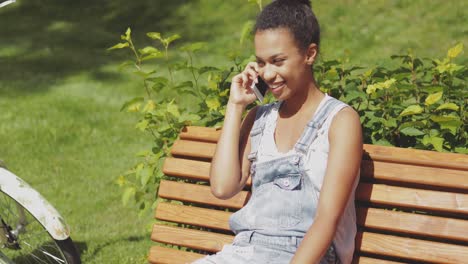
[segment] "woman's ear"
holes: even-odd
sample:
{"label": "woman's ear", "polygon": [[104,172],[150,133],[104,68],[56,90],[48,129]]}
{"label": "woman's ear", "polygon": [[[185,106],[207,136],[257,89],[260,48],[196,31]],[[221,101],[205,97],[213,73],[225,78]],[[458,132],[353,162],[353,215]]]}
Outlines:
{"label": "woman's ear", "polygon": [[307,49],[306,52],[306,62],[308,65],[312,65],[313,64],[318,53],[318,48],[317,44],[313,43],[311,43]]}

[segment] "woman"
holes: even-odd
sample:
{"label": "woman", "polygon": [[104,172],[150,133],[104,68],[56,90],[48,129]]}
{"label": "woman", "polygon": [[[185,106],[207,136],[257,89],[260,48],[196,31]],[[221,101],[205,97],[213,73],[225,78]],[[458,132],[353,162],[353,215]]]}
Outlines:
{"label": "woman", "polygon": [[[246,206],[231,216],[230,225],[236,236],[232,245],[227,245],[215,255],[208,256],[194,263],[350,263],[353,255],[356,230],[354,200],[354,192],[357,185],[362,152],[361,127],[358,114],[349,106],[321,92],[314,79],[312,68],[318,54],[320,35],[319,25],[308,0],[277,0],[266,6],[257,18],[255,29],[255,49],[257,61],[249,63],[243,72],[233,77],[223,128],[212,163],[210,178],[212,192],[217,198],[228,199],[243,189],[248,178],[252,176],[252,196]],[[278,102],[253,108],[241,122],[243,112],[256,98],[250,87],[259,78],[263,79]]]}

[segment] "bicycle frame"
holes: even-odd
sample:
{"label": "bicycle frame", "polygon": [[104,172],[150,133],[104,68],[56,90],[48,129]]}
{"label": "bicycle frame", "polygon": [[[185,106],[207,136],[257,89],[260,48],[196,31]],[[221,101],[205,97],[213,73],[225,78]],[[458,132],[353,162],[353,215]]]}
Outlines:
{"label": "bicycle frame", "polygon": [[[68,238],[70,234],[70,231],[68,226],[64,220],[53,206],[35,190],[28,184],[16,175],[5,169],[0,167],[0,191],[10,196],[29,211],[45,228],[52,237],[57,240],[64,240]],[[2,258],[2,256],[0,252],[0,262]]]}

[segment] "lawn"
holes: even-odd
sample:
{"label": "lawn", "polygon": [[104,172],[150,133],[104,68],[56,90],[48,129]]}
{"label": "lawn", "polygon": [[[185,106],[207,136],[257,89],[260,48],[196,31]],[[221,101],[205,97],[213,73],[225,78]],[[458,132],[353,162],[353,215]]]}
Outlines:
{"label": "lawn", "polygon": [[[256,5],[243,0],[233,1],[211,0],[184,1],[180,0],[138,1],[73,1],[67,0],[19,1],[0,10],[0,159],[4,160],[10,169],[40,191],[63,215],[72,228],[72,237],[79,247],[84,263],[145,263],[145,256],[151,244],[149,237],[151,214],[139,218],[137,210],[130,206],[124,207],[121,202],[121,191],[115,183],[116,177],[135,163],[135,152],[150,147],[151,139],[134,129],[137,116],[118,111],[126,100],[143,94],[141,84],[137,78],[126,72],[119,72],[116,66],[128,56],[126,52],[107,53],[106,48],[120,41],[119,36],[128,26],[132,27],[135,41],[140,47],[151,43],[143,33],[151,31],[182,34],[182,39],[174,43],[178,46],[190,41],[206,41],[209,45],[197,58],[196,63],[216,66],[229,64],[225,54],[233,50],[241,50],[245,53],[251,52],[251,45],[240,47],[239,38],[242,24],[256,15]],[[405,1],[375,1],[341,0],[336,1],[314,1],[314,8],[322,27],[322,42],[321,55],[324,59],[349,58],[349,63],[369,66],[393,63],[388,57],[393,54],[404,53],[410,48],[420,57],[443,58],[447,49],[461,42],[468,47],[468,1]],[[467,64],[468,60],[464,52],[459,63]],[[157,67],[164,67],[163,63],[155,62]]]}

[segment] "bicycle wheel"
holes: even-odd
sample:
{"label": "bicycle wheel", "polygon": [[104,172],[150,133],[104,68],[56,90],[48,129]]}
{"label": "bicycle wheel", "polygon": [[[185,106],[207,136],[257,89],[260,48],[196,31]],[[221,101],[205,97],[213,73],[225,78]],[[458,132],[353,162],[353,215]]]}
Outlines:
{"label": "bicycle wheel", "polygon": [[0,228],[2,229],[0,232],[1,251],[11,262],[19,264],[39,263],[50,264],[54,263],[69,264],[79,264],[81,263],[78,251],[77,251],[70,237],[64,240],[55,240],[47,231],[41,223],[22,206],[5,193],[0,192],[0,206],[1,210],[0,215]]}

